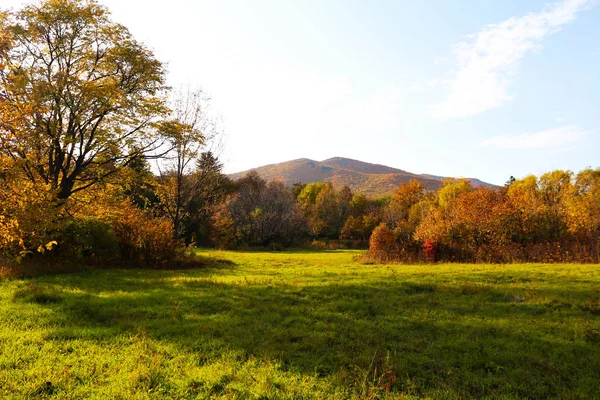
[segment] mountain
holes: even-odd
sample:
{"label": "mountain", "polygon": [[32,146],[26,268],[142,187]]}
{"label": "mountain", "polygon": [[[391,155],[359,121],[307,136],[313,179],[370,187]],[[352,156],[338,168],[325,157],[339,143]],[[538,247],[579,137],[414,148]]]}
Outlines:
{"label": "mountain", "polygon": [[[253,170],[266,180],[278,179],[290,186],[297,183],[323,182],[328,181],[339,187],[345,185],[349,186],[355,193],[363,193],[369,196],[382,196],[392,193],[402,183],[408,183],[412,178],[423,183],[427,190],[437,190],[441,185],[444,177],[424,174],[420,175],[383,165],[368,163],[343,157],[335,157],[322,161],[317,161],[304,158],[280,163],[267,165],[228,175],[235,180],[244,176],[249,172]],[[475,187],[494,187],[494,185],[472,178],[467,178]]]}

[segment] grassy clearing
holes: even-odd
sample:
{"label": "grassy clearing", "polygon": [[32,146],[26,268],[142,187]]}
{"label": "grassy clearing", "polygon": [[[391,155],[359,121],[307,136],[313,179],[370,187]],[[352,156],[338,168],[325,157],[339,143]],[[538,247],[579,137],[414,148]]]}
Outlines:
{"label": "grassy clearing", "polygon": [[450,265],[418,266],[362,265],[354,262],[355,251],[268,253],[199,251],[201,255],[229,260],[213,268],[181,271],[103,270],[0,282],[0,398],[255,398],[446,398],[600,398],[600,265]]}

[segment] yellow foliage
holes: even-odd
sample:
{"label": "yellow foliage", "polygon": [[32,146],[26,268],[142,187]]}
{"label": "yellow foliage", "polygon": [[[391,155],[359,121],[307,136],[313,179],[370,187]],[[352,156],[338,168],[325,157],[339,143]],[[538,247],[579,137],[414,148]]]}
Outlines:
{"label": "yellow foliage", "polygon": [[463,178],[459,179],[453,179],[449,178],[444,180],[443,187],[438,190],[438,199],[439,205],[443,208],[447,208],[450,204],[453,201],[461,195],[461,194],[469,192],[473,190],[470,184],[467,180]]}
{"label": "yellow foliage", "polygon": [[47,185],[41,184],[34,184],[30,181],[5,177],[0,183],[0,254],[6,256],[16,256],[24,251],[35,250],[42,253],[52,248],[49,244],[53,242],[52,232],[56,231],[63,216],[63,207],[58,203]]}

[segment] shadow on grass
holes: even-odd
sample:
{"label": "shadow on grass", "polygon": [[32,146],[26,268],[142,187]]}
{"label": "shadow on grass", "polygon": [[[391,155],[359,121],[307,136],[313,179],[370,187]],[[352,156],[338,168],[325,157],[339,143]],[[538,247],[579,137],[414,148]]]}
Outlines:
{"label": "shadow on grass", "polygon": [[534,293],[525,288],[465,283],[459,286],[441,283],[420,283],[398,280],[363,284],[325,283],[305,286],[257,284],[221,280],[232,273],[231,266],[195,271],[101,271],[77,274],[55,282],[51,276],[41,282],[30,282],[16,292],[13,301],[34,303],[53,310],[44,322],[54,327],[45,339],[64,342],[75,339],[113,341],[116,335],[142,333],[152,340],[165,342],[205,364],[218,360],[225,351],[233,350],[247,359],[278,360],[282,369],[303,374],[332,377],[342,386],[356,380],[357,371],[383,375],[388,389],[417,396],[433,396],[444,391],[467,397],[497,397],[503,395],[526,398],[573,398],[598,396],[597,380],[600,369],[600,337],[588,324],[597,317],[597,291],[541,289]]}
{"label": "shadow on grass", "polygon": [[[275,255],[294,255],[317,254],[329,254],[336,253],[334,254],[345,253],[363,253],[367,251],[367,249],[320,249],[296,247],[287,247],[281,250],[277,249],[256,247],[254,248],[235,249],[225,250],[221,250],[225,252],[244,254],[258,254],[267,253]],[[214,252],[216,250],[209,248],[198,248],[199,252],[206,251]]]}
{"label": "shadow on grass", "polygon": [[59,275],[76,273],[88,271],[109,270],[135,270],[158,271],[170,271],[204,269],[208,268],[213,269],[233,268],[237,263],[225,258],[211,257],[200,255],[194,255],[193,257],[183,256],[161,264],[142,266],[138,264],[120,260],[112,261],[109,260],[84,263],[77,261],[48,258],[44,259],[37,258],[19,263],[7,263],[0,265],[0,280],[6,279],[33,278],[43,276]]}

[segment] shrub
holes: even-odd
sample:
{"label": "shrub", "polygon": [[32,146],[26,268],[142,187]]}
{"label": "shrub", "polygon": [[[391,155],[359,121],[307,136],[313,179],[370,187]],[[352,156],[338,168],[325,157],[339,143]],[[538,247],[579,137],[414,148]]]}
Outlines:
{"label": "shrub", "polygon": [[62,237],[59,241],[59,247],[56,255],[60,257],[67,257],[78,260],[100,260],[115,259],[119,257],[119,244],[115,232],[109,223],[101,220],[88,218],[75,218],[67,222],[63,230]]}
{"label": "shrub", "polygon": [[326,250],[328,245],[326,241],[322,240],[315,240],[317,239],[310,241],[310,248],[317,250]]}
{"label": "shrub", "polygon": [[64,210],[52,194],[47,191],[47,187],[41,184],[37,186],[29,182],[8,181],[0,176],[0,257],[10,261],[19,258],[24,254],[33,254],[50,242],[56,240],[56,234],[64,218]]}
{"label": "shrub", "polygon": [[22,250],[22,245],[23,241],[21,238],[21,233],[18,222],[15,220],[2,215],[0,215],[0,256],[10,257],[10,255],[17,254]]}
{"label": "shrub", "polygon": [[381,260],[388,260],[396,258],[398,251],[398,246],[396,240],[396,234],[391,230],[388,227],[385,223],[381,223],[372,232],[369,243],[369,252],[375,257]]}
{"label": "shrub", "polygon": [[174,231],[172,223],[168,220],[152,216],[127,204],[123,213],[114,220],[112,225],[118,241],[121,257],[126,261],[133,262],[152,267],[157,267],[174,259],[177,254],[177,243],[174,237]]}
{"label": "shrub", "polygon": [[424,252],[428,260],[428,261],[433,262],[436,260],[436,250],[435,243],[429,240],[426,240],[423,246],[424,248]]}

